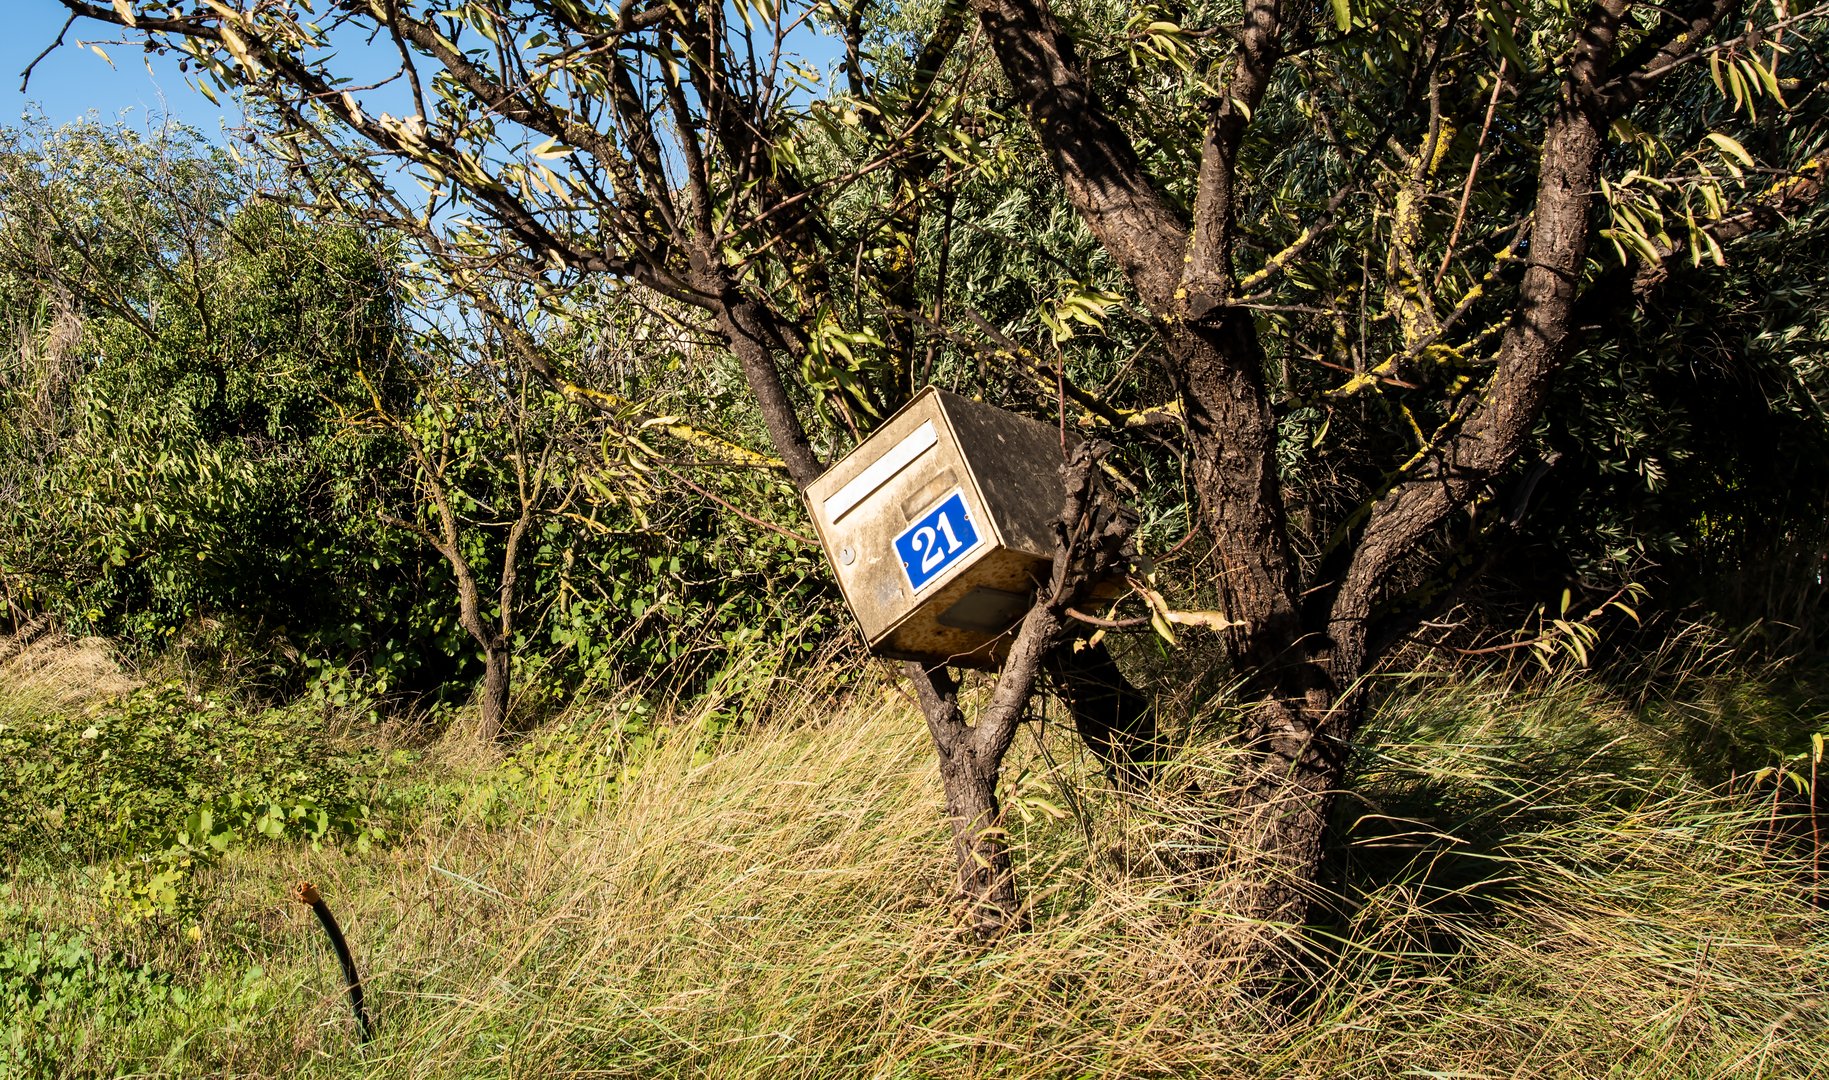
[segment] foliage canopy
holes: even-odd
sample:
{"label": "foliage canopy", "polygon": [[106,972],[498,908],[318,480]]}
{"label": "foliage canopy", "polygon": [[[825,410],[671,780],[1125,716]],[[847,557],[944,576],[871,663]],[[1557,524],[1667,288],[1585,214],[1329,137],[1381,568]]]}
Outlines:
{"label": "foliage canopy", "polygon": [[[1257,756],[1234,785],[1236,855],[1266,884],[1240,910],[1276,919],[1298,912],[1358,724],[1363,677],[1453,596],[1458,573],[1526,519],[1545,468],[1547,407],[1580,356],[1604,364],[1606,330],[1685,276],[1721,273],[1734,249],[1815,211],[1822,189],[1821,9],[1708,0],[1681,4],[1336,1],[1329,10],[1260,0],[1171,8],[990,0],[936,6],[631,2],[612,9],[561,0],[333,4],[62,0],[73,15],[121,25],[252,104],[263,144],[305,178],[320,205],[362,214],[409,237],[444,286],[464,293],[520,362],[627,434],[639,418],[544,345],[552,326],[595,331],[603,321],[582,305],[613,291],[663,325],[730,351],[774,452],[798,487],[924,381],[957,383],[1117,442],[1116,476],[1154,510],[1160,544],[1183,558],[1162,572],[1225,618],[1219,645],[1254,697],[1239,737]],[[1040,670],[1072,637],[1089,581],[1127,553],[1068,541],[1019,630],[985,714],[968,723],[948,672],[910,667],[939,749],[965,891],[982,901],[987,932],[1018,910],[997,836],[997,771]],[[394,75],[358,86],[344,46],[373,40]],[[1110,500],[1082,483],[1068,535],[1117,537],[1110,528],[1078,529]],[[829,74],[809,59],[815,40],[840,57]],[[1099,479],[1097,445],[1081,451],[1082,479]]]}

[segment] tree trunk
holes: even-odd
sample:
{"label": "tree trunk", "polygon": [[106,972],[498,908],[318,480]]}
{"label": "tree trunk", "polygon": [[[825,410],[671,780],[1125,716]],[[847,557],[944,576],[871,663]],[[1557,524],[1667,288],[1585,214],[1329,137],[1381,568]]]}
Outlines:
{"label": "tree trunk", "polygon": [[827,467],[815,452],[797,410],[790,397],[774,357],[775,348],[782,344],[772,332],[766,307],[743,295],[715,253],[695,252],[695,279],[702,290],[718,298],[716,313],[718,329],[738,361],[751,394],[758,407],[772,445],[779,453],[796,488],[804,491]]}
{"label": "tree trunk", "polygon": [[1225,851],[1219,862],[1218,906],[1249,920],[1286,925],[1305,921],[1323,858],[1333,797],[1340,789],[1348,759],[1348,745],[1359,714],[1358,695],[1350,694],[1322,705],[1315,697],[1268,696],[1250,710],[1243,735],[1250,753],[1233,780],[1224,817]]}
{"label": "tree trunk", "polygon": [[1230,617],[1246,620],[1232,642],[1235,659],[1257,669],[1252,681],[1262,697],[1241,732],[1250,754],[1232,789],[1223,883],[1231,909],[1250,918],[1290,923],[1303,919],[1327,837],[1328,810],[1344,774],[1362,703],[1357,683],[1384,645],[1409,629],[1399,618],[1373,628],[1394,572],[1422,552],[1430,534],[1516,459],[1541,409],[1552,376],[1564,355],[1592,224],[1591,209],[1608,118],[1599,106],[1599,88],[1622,18],[1626,0],[1602,0],[1589,11],[1587,26],[1579,36],[1560,105],[1544,136],[1530,246],[1518,310],[1506,332],[1491,385],[1457,430],[1446,425],[1422,461],[1374,503],[1338,582],[1321,584],[1307,614],[1295,594],[1276,483],[1274,440],[1265,442],[1261,350],[1237,313],[1194,332],[1172,355],[1181,364],[1198,491],[1220,560],[1219,587]]}
{"label": "tree trunk", "polygon": [[1125,790],[1142,790],[1151,784],[1159,754],[1154,704],[1126,678],[1103,643],[1082,645],[1076,650],[1072,641],[1054,650],[1049,663],[1081,740],[1103,765],[1114,784]]}
{"label": "tree trunk", "polygon": [[1264,378],[1265,357],[1248,312],[1233,311],[1217,317],[1215,324],[1182,330],[1170,336],[1170,351],[1187,420],[1193,490],[1213,546],[1208,575],[1217,592],[1217,607],[1236,624],[1224,632],[1228,653],[1236,665],[1249,668],[1290,661],[1289,649],[1301,634],[1277,459],[1277,429]]}
{"label": "tree trunk", "polygon": [[952,828],[961,896],[969,907],[968,920],[980,938],[993,937],[1017,925],[1021,912],[996,789],[1002,762],[1033,693],[1037,677],[1066,636],[1069,609],[1093,583],[1103,579],[1136,556],[1130,542],[1136,518],[1115,499],[1097,465],[1108,448],[1102,444],[1080,444],[1061,468],[1067,495],[1056,528],[1057,549],[1048,578],[1012,641],[989,700],[969,725],[959,704],[958,685],[943,666],[930,669],[915,661],[903,668],[914,686],[939,758],[948,817]]}
{"label": "tree trunk", "polygon": [[488,644],[485,648],[485,669],[480,706],[481,715],[479,733],[483,739],[492,743],[500,739],[505,730],[509,704],[511,677],[511,652],[505,640]]}
{"label": "tree trunk", "polygon": [[944,668],[929,669],[911,660],[903,668],[915,688],[939,761],[946,811],[951,828],[958,873],[959,897],[967,907],[967,922],[979,938],[995,937],[1013,925],[1021,907],[1002,824],[1002,810],[996,792],[1002,758],[1014,734],[1015,716],[999,710],[986,710],[976,725],[968,725],[958,702],[958,686]]}
{"label": "tree trunk", "polygon": [[1016,926],[1021,909],[1010,854],[1004,836],[1002,811],[996,792],[1000,763],[983,759],[966,744],[947,746],[936,740],[946,809],[951,826],[961,896],[969,907],[965,919],[979,938],[990,938]]}

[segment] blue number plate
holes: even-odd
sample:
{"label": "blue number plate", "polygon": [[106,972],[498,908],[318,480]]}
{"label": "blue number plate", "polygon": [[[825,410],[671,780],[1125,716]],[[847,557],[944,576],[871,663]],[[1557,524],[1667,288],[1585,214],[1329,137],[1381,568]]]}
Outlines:
{"label": "blue number plate", "polygon": [[961,490],[956,490],[895,538],[895,548],[912,588],[918,592],[962,557],[979,546],[980,537],[967,513]]}

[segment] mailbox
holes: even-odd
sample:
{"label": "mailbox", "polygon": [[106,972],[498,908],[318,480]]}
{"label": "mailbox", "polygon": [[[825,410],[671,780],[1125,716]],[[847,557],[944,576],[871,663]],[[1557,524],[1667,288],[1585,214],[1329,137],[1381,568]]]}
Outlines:
{"label": "mailbox", "polygon": [[978,666],[994,664],[1007,648],[1011,632],[1030,607],[1037,582],[1046,577],[1054,552],[1053,525],[1063,504],[1061,436],[1054,427],[932,387],[923,391],[805,490],[810,514],[845,597],[873,651],[892,657]]}

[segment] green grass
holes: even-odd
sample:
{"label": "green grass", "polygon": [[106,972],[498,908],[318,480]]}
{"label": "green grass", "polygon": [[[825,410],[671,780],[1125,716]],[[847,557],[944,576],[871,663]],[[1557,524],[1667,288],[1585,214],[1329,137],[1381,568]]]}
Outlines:
{"label": "green grass", "polygon": [[[37,995],[32,1018],[0,1025],[0,1075],[197,1075],[445,1077],[696,1076],[1803,1077],[1829,1073],[1829,919],[1815,908],[1813,868],[1795,830],[1773,833],[1765,797],[1700,781],[1677,737],[1694,716],[1630,706],[1589,679],[1511,686],[1490,675],[1417,679],[1384,694],[1342,816],[1329,913],[1309,930],[1241,926],[1210,902],[1225,886],[1180,871],[1215,811],[1180,797],[1124,802],[1105,789],[1060,723],[1021,736],[1005,785],[1021,795],[1010,824],[1033,917],[1030,931],[980,946],[958,928],[934,767],[919,714],[885,676],[842,681],[815,675],[724,689],[742,697],[644,708],[628,700],[576,704],[504,760],[455,736],[422,748],[409,770],[390,777],[408,807],[392,842],[361,853],[348,844],[247,843],[198,873],[194,913],[129,921],[84,867],[13,881],[0,901],[0,994]],[[378,1038],[359,1050],[333,958],[309,912],[286,897],[298,878],[314,880],[348,931],[366,979]],[[1294,962],[1272,974],[1236,961],[1241,939],[1277,934]],[[1193,780],[1226,769],[1219,743],[1192,734],[1176,768]],[[744,730],[719,734],[735,710],[757,718]],[[1753,688],[1735,689],[1735,709],[1757,708]]]}

